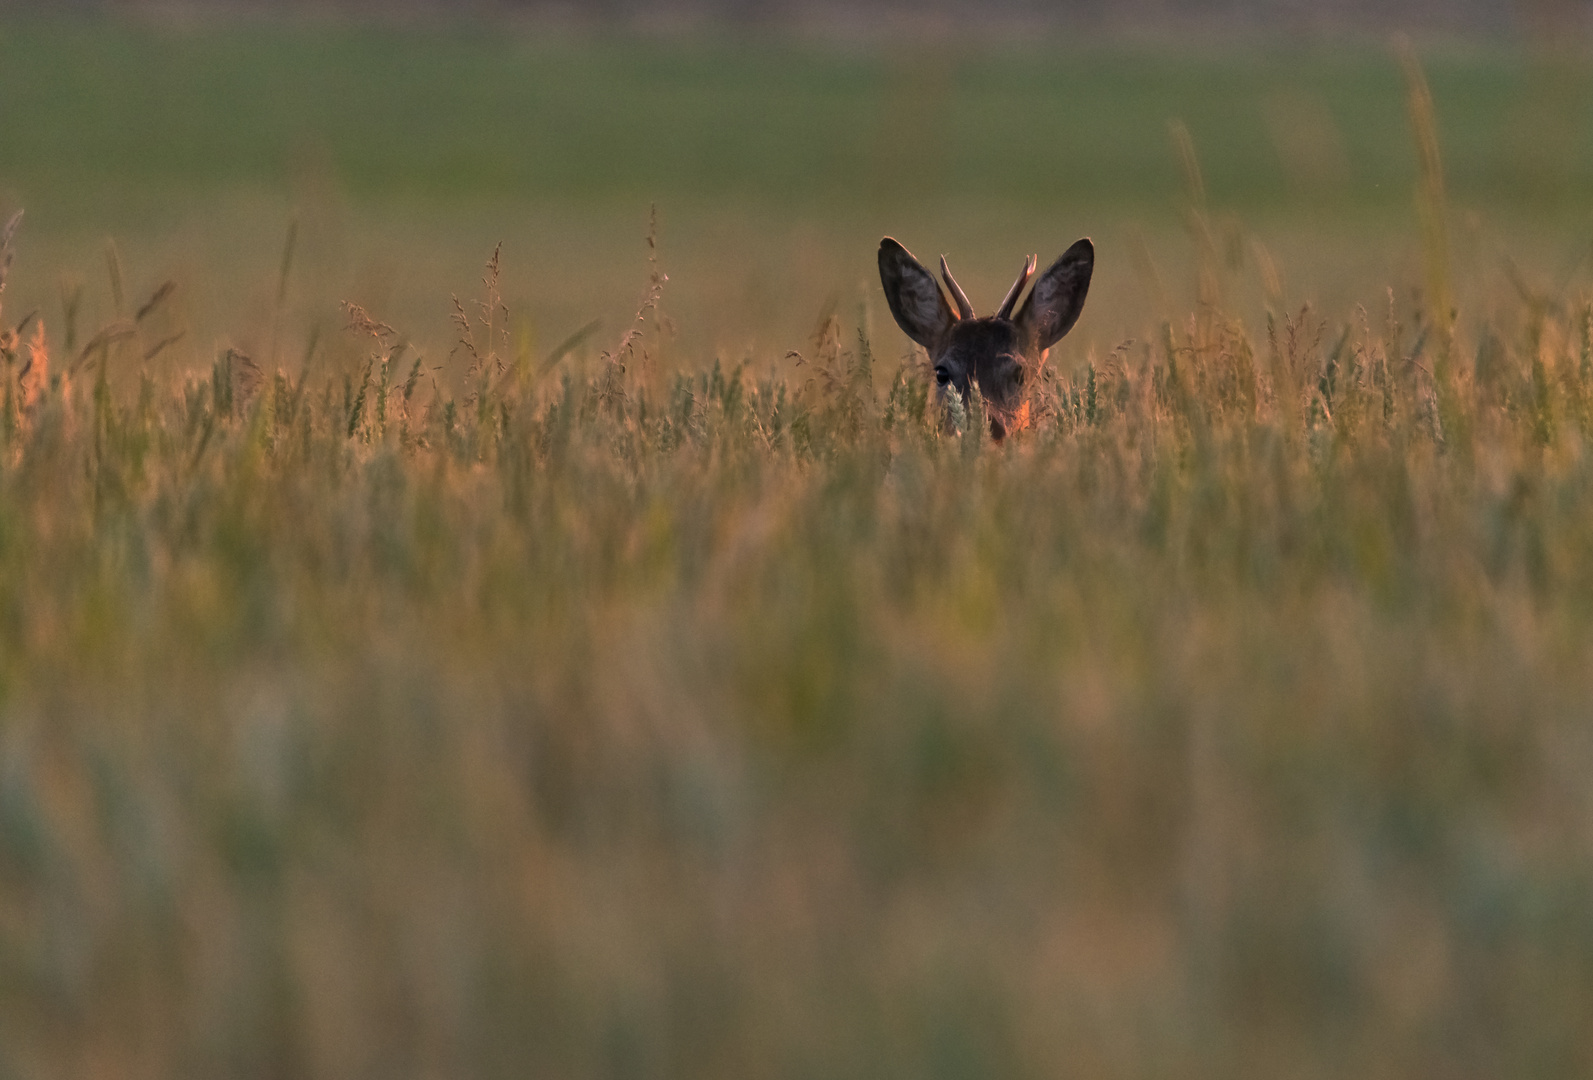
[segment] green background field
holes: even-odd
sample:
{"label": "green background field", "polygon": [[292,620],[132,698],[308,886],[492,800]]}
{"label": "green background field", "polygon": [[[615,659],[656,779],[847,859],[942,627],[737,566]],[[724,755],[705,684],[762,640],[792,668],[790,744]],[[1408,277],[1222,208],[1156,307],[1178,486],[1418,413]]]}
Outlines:
{"label": "green background field", "polygon": [[[434,348],[448,344],[448,294],[469,292],[490,249],[502,239],[509,308],[544,348],[597,316],[615,336],[640,296],[649,206],[658,206],[668,312],[690,359],[783,352],[802,344],[828,303],[873,302],[873,246],[887,232],[925,256],[947,251],[973,296],[992,304],[1029,250],[1048,258],[1085,233],[1102,248],[1098,284],[1074,350],[1111,346],[1192,297],[1191,248],[1180,224],[1186,185],[1167,127],[1176,118],[1190,130],[1212,209],[1232,215],[1241,257],[1259,240],[1274,259],[1288,300],[1346,311],[1410,277],[1414,264],[1413,153],[1397,64],[1387,43],[1181,47],[1052,40],[791,40],[768,36],[643,37],[436,21],[412,26],[10,20],[0,26],[0,200],[30,210],[16,303],[58,312],[58,277],[87,281],[86,303],[105,303],[102,243],[111,236],[139,286],[178,278],[199,363],[219,338],[259,352],[289,218],[301,220],[292,333],[335,320],[335,300],[355,299]],[[1553,280],[1575,268],[1593,233],[1593,77],[1578,59],[1516,44],[1427,49],[1462,263],[1483,291],[1505,287],[1496,270],[1506,254]]]}

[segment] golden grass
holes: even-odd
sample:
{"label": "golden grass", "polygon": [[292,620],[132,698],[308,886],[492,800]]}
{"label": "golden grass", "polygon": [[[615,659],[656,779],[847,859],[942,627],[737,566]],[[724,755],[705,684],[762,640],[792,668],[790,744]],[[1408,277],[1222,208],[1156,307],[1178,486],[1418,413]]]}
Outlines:
{"label": "golden grass", "polygon": [[351,307],[338,370],[266,371],[232,349],[206,378],[144,379],[116,392],[108,374],[149,349],[139,318],[84,345],[78,374],[29,391],[25,347],[7,338],[0,560],[0,1069],[23,1075],[1075,1075],[1581,1075],[1593,1061],[1588,773],[1593,682],[1593,366],[1587,301],[1549,297],[1455,327],[1451,422],[1436,395],[1428,308],[1278,313],[1260,330],[1209,304],[1042,386],[1031,431],[1003,446],[943,434],[919,371],[878,361],[866,332],[834,315],[788,376],[741,368],[675,375],[647,363],[663,276],[656,268],[639,323],[607,357],[546,359],[505,346],[492,269],[480,306],[459,305],[472,358],[462,392],[434,384],[380,317]]}

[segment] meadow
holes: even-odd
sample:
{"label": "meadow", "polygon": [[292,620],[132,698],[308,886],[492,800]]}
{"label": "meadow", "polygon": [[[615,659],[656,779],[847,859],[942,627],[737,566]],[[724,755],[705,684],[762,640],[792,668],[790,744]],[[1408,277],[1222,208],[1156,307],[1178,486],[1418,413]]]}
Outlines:
{"label": "meadow", "polygon": [[[1385,43],[1328,47],[609,36],[534,28],[10,20],[0,27],[0,223],[27,207],[0,260],[0,731],[0,1077],[1581,1077],[1593,1062],[1593,289],[1593,79],[1577,54],[1506,46],[1427,47],[1406,67]],[[928,258],[945,249],[977,305],[1001,294],[1024,254],[1095,236],[1100,267],[1082,320],[1035,380],[1036,425],[1005,443],[948,429],[921,364],[880,303],[872,253],[886,232]]]}

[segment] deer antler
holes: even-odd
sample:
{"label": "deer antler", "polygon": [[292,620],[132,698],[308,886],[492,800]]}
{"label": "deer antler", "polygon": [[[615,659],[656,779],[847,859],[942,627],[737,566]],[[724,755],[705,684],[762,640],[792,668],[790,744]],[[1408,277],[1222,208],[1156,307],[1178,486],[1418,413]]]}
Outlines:
{"label": "deer antler", "polygon": [[1005,298],[998,312],[997,318],[1009,319],[1018,298],[1024,286],[1037,267],[1037,259],[1036,255],[1029,255],[1023,268]]}
{"label": "deer antler", "polygon": [[951,273],[944,254],[940,260],[940,266],[943,277],[957,303],[960,319],[974,319],[975,315],[973,308],[966,295],[957,283]]}

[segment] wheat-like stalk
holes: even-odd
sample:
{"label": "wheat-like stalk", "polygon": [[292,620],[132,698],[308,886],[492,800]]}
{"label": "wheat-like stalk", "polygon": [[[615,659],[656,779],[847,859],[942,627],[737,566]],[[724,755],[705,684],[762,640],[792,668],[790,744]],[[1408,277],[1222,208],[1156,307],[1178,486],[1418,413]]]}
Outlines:
{"label": "wheat-like stalk", "polygon": [[[0,300],[2,300],[9,272],[14,256],[14,238],[23,217],[23,210],[18,210],[9,220],[0,235]],[[4,306],[0,306],[2,312]]]}

